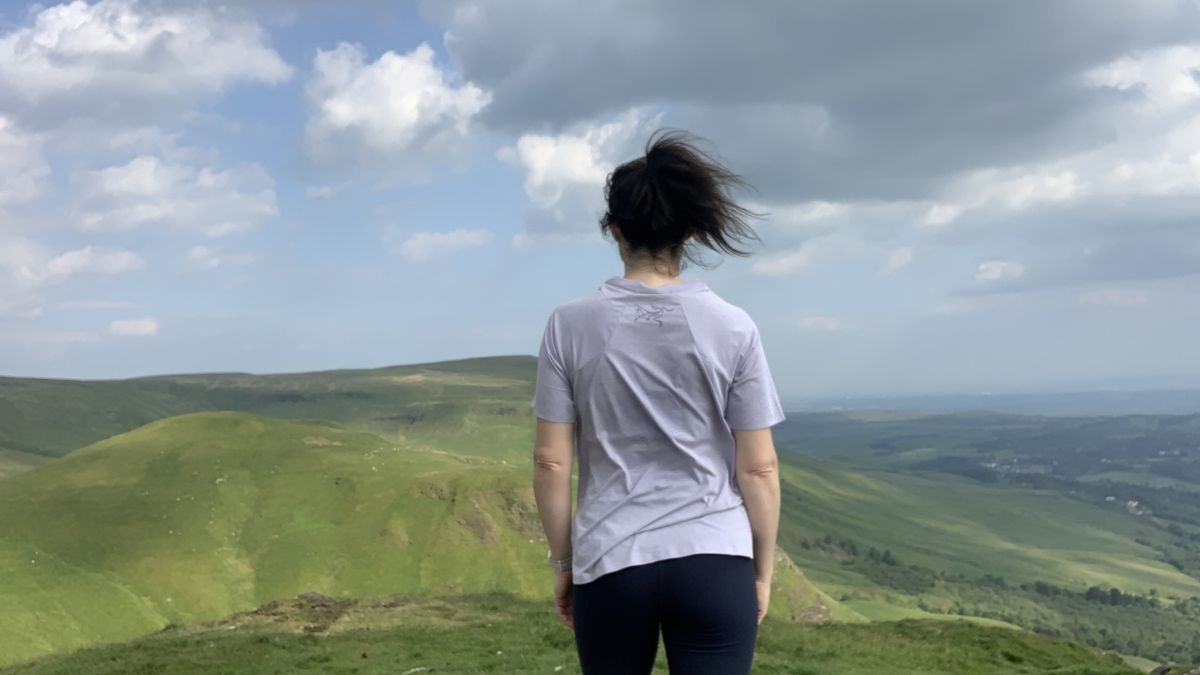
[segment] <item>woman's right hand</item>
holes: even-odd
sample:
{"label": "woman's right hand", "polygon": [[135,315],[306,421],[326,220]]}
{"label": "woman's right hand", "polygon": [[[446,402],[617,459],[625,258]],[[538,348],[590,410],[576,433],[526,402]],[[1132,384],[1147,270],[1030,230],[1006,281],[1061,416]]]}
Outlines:
{"label": "woman's right hand", "polygon": [[766,615],[770,599],[771,587],[770,581],[764,581],[756,580],[757,602],[758,606],[757,619],[757,623],[761,624]]}

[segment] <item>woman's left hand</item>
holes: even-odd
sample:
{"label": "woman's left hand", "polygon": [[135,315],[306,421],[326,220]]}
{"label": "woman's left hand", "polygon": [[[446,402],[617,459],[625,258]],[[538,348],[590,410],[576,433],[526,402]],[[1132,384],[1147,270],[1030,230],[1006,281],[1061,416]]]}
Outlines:
{"label": "woman's left hand", "polygon": [[554,591],[556,611],[567,627],[574,630],[573,611],[573,579],[571,569],[555,573]]}

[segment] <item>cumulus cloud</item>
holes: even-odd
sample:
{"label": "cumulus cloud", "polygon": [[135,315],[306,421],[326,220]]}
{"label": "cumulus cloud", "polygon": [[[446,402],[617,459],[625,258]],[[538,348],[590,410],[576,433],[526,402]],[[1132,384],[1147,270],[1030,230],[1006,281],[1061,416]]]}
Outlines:
{"label": "cumulus cloud", "polygon": [[910,246],[906,246],[895,249],[890,252],[879,272],[884,275],[889,275],[908,266],[912,262],[914,255],[914,249]]}
{"label": "cumulus cloud", "polygon": [[305,192],[305,198],[310,201],[321,201],[331,199],[348,186],[348,183],[344,182],[335,184],[313,185],[306,187]]}
{"label": "cumulus cloud", "polygon": [[775,277],[793,276],[843,258],[860,256],[870,251],[870,247],[861,239],[855,231],[848,229],[837,229],[828,234],[813,237],[804,241],[800,245],[766,251],[754,257],[749,269],[752,274]]}
{"label": "cumulus cloud", "polygon": [[1025,275],[1025,267],[1022,263],[1002,260],[991,260],[979,264],[974,280],[979,283],[992,283],[1020,279]]}
{"label": "cumulus cloud", "polygon": [[[446,26],[445,44],[464,76],[493,94],[480,120],[497,129],[555,139],[610,120],[619,111],[659,105],[671,123],[711,138],[728,164],[750,181],[777,215],[765,225],[778,252],[765,257],[755,268],[763,274],[784,275],[811,268],[816,257],[807,241],[850,228],[883,250],[921,237],[965,249],[1037,250],[1038,270],[961,289],[972,294],[1187,273],[1200,267],[1193,242],[1200,236],[1200,79],[1200,46],[1193,26],[1200,25],[1200,5],[1191,0],[1070,0],[1048,4],[966,3],[944,0],[912,5],[824,2],[759,4],[752,12],[736,5],[619,2],[567,7],[533,0],[517,0],[500,7],[463,0],[445,0],[424,5],[427,14]],[[1165,257],[1132,256],[1115,267],[1073,257],[1081,245],[1151,252],[1137,241],[1152,235]],[[570,216],[536,207],[544,222],[593,220],[587,207]],[[570,204],[567,191],[549,204]]]}
{"label": "cumulus cloud", "polygon": [[460,228],[446,232],[418,232],[407,238],[394,249],[396,253],[413,262],[422,262],[438,257],[444,257],[465,249],[483,246],[492,240],[492,233],[489,229],[477,228],[473,229]]}
{"label": "cumulus cloud", "polygon": [[1177,44],[1168,47],[1131,53],[1089,71],[1086,76],[1092,84],[1124,90],[1136,89],[1142,92],[1145,105],[1155,108],[1172,108],[1190,103],[1200,94],[1200,83],[1195,75],[1200,68],[1200,46],[1193,44]]}
{"label": "cumulus cloud", "polygon": [[109,323],[108,330],[109,334],[115,336],[152,336],[157,335],[159,328],[157,320],[150,317],[145,317],[141,318],[115,320]]}
{"label": "cumulus cloud", "polygon": [[662,113],[646,108],[634,108],[603,123],[582,124],[560,134],[550,135],[532,133],[521,135],[514,145],[501,148],[497,153],[498,159],[522,171],[524,189],[529,199],[527,227],[533,233],[594,231],[604,210],[603,188],[606,176],[619,164],[641,155],[646,138],[661,121]]}
{"label": "cumulus cloud", "polygon": [[31,15],[29,23],[0,35],[0,108],[10,109],[22,122],[33,127],[49,127],[71,120],[90,119],[120,126],[134,125],[177,113],[200,96],[217,92],[239,82],[277,83],[289,78],[293,69],[266,43],[266,36],[258,26],[227,12],[217,12],[203,6],[168,6],[136,3],[132,0],[100,0],[92,4],[80,1],[46,7]]}
{"label": "cumulus cloud", "polygon": [[253,262],[253,256],[248,253],[224,253],[219,249],[202,245],[197,245],[190,248],[187,253],[187,261],[194,269],[209,270],[222,267],[246,265]]}
{"label": "cumulus cloud", "polygon": [[79,226],[86,231],[125,231],[148,225],[163,225],[183,230],[200,232],[211,237],[219,237],[251,229],[278,214],[273,179],[256,163],[222,170],[179,163],[166,162],[155,156],[143,155],[125,164],[89,172],[82,180],[82,199],[79,208]]}
{"label": "cumulus cloud", "polygon": [[446,25],[445,44],[467,78],[492,92],[495,100],[482,117],[493,126],[518,130],[547,126],[557,130],[614,111],[664,100],[672,101],[683,126],[709,134],[761,187],[776,196],[797,199],[862,197],[913,198],[927,193],[940,179],[962,171],[1029,160],[1087,147],[1110,132],[1088,114],[1118,98],[1083,83],[1081,72],[1136,51],[1193,39],[1200,8],[1188,0],[1070,0],[1053,4],[963,3],[947,0],[911,5],[822,2],[757,4],[752,12],[737,4],[696,4],[683,1],[593,3],[585,7],[526,0],[494,5],[463,1],[426,4],[429,15]]}
{"label": "cumulus cloud", "polygon": [[69,251],[50,259],[45,266],[47,276],[53,278],[66,278],[82,273],[117,274],[142,268],[145,263],[144,259],[135,253],[128,251],[97,248],[89,245],[81,249]]}
{"label": "cumulus cloud", "polygon": [[14,122],[7,117],[0,115],[0,208],[30,201],[39,194],[42,180],[49,174],[49,168],[42,156],[42,143],[40,137],[18,130]]}
{"label": "cumulus cloud", "polygon": [[0,317],[9,316],[33,317],[41,314],[45,291],[77,277],[92,275],[115,275],[139,270],[145,266],[145,260],[137,254],[129,251],[89,245],[57,254],[52,253],[45,245],[26,237],[0,235]]}
{"label": "cumulus cloud", "polygon": [[387,51],[373,62],[367,62],[362,46],[342,42],[332,50],[318,50],[306,90],[309,101],[309,117],[305,131],[306,152],[316,163],[329,166],[364,166],[385,172],[390,179],[427,180],[434,165],[461,164],[471,146],[475,117],[490,102],[490,94],[470,82],[456,83],[433,61],[434,50],[424,43],[405,55]]}
{"label": "cumulus cloud", "polygon": [[780,277],[793,275],[808,268],[813,261],[812,247],[802,247],[796,249],[766,254],[755,259],[751,266],[751,272],[765,276]]}

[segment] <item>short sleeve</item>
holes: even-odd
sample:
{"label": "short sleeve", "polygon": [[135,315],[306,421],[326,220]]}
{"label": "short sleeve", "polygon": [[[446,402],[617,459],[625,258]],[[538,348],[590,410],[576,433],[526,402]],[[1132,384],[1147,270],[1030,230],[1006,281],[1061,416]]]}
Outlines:
{"label": "short sleeve", "polygon": [[785,418],[761,341],[758,329],[754,327],[750,340],[739,357],[729,389],[725,419],[730,429],[744,430],[766,428],[782,422]]}
{"label": "short sleeve", "polygon": [[552,422],[573,423],[577,420],[570,372],[561,356],[562,352],[559,332],[558,317],[553,312],[547,321],[539,349],[534,396],[531,403],[535,416]]}

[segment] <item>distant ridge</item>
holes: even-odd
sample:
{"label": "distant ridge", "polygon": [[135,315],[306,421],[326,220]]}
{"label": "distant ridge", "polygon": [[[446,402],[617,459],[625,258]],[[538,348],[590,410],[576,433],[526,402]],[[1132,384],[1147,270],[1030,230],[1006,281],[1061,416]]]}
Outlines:
{"label": "distant ridge", "polygon": [[155,375],[113,380],[80,380],[0,377],[0,476],[19,472],[82,446],[165,417],[192,412],[223,410],[245,411],[286,419],[327,419],[396,439],[403,438],[410,427],[433,416],[440,418],[442,434],[461,427],[467,415],[499,415],[531,422],[529,405],[536,368],[536,356],[510,355],[366,368],[339,369],[297,373],[256,374],[232,372]]}

